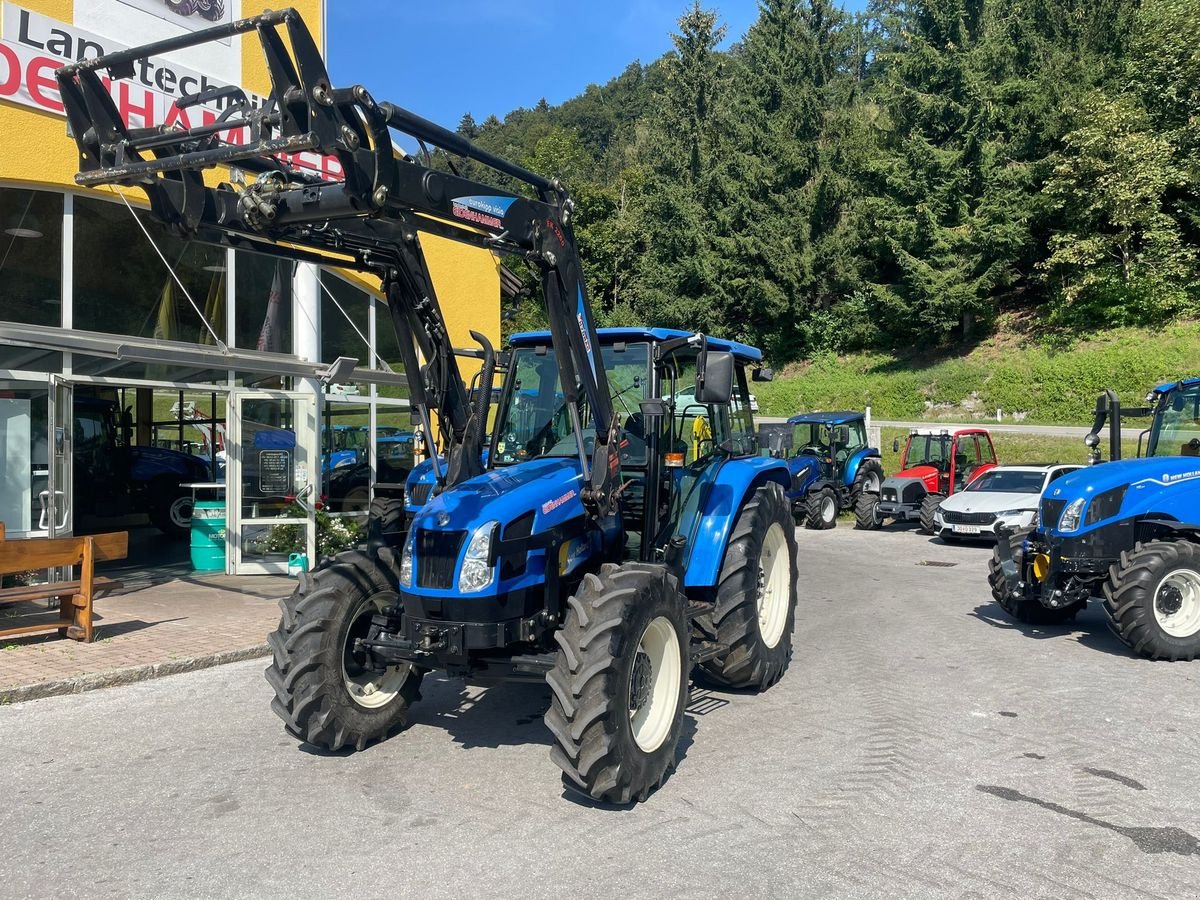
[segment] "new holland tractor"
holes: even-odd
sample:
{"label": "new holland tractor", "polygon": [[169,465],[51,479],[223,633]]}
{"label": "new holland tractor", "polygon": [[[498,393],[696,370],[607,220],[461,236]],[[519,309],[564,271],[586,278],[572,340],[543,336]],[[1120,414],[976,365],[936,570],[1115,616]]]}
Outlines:
{"label": "new holland tractor", "polygon": [[879,450],[868,445],[865,415],[859,412],[819,412],[800,414],[789,418],[786,424],[760,426],[760,431],[772,455],[786,459],[791,478],[787,494],[797,521],[812,529],[824,530],[836,527],[839,511],[854,509],[863,492],[877,495],[885,478]]}
{"label": "new holland tractor", "polygon": [[1125,416],[1152,416],[1150,427],[1140,435],[1138,459],[1121,459],[1122,410],[1114,392],[1099,397],[1095,424],[1085,439],[1093,463],[1099,463],[1100,431],[1108,420],[1111,459],[1057,479],[1043,496],[1034,530],[999,539],[988,571],[993,597],[1008,614],[1025,623],[1068,624],[1092,598],[1100,598],[1110,628],[1131,650],[1155,659],[1192,660],[1200,653],[1200,377],[1160,385],[1148,394],[1146,407],[1125,410]]}
{"label": "new holland tractor", "polygon": [[[474,680],[545,680],[551,699],[545,720],[565,785],[599,801],[642,801],[674,769],[691,673],[698,668],[718,685],[760,690],[773,686],[789,665],[796,598],[796,547],[783,462],[755,454],[748,385],[762,363],[757,349],[701,335],[652,329],[596,330],[586,297],[573,226],[574,206],[563,185],[475,147],[460,136],[370,95],[363,87],[334,88],[310,34],[294,10],[283,10],[62,68],[57,78],[80,155],[80,185],[130,184],[146,191],[153,214],[194,239],[369,272],[380,278],[401,349],[413,410],[431,452],[408,479],[424,496],[377,505],[368,553],[342,553],[301,578],[271,639],[273,707],[293,736],[324,749],[361,748],[402,728],[425,675],[434,670]],[[221,89],[230,110],[220,124],[143,130],[123,123],[103,78],[129,77],[137,59],[256,31],[273,84],[270,102],[255,108],[236,89]],[[474,334],[478,348],[454,350],[421,249],[427,233],[526,261],[539,273],[550,326],[548,333],[520,336],[500,361],[484,335]],[[345,177],[329,182],[279,157],[302,150],[337,157]],[[440,153],[418,162],[393,150],[393,129]],[[491,170],[501,186],[468,180],[455,173],[463,157]],[[235,165],[245,177],[214,185],[201,177],[213,165]],[[497,363],[506,373],[492,433],[487,428]],[[473,388],[466,385],[457,360],[463,353],[482,363]]]}
{"label": "new holland tractor", "polygon": [[[934,534],[936,530],[935,515],[942,500],[962,489],[975,478],[998,464],[989,432],[983,429],[968,428],[955,430],[914,430],[908,436],[901,460],[901,470],[885,480],[879,494],[864,492],[859,496],[856,507],[856,529],[880,529],[886,520],[901,521],[917,520],[920,533]],[[900,452],[898,438],[893,444],[893,452]]]}

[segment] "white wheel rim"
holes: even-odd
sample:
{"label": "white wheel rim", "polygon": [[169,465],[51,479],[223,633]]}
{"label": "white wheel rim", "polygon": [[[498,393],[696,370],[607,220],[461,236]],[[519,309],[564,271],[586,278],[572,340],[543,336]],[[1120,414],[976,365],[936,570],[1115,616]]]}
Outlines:
{"label": "white wheel rim", "polygon": [[642,751],[649,753],[659,748],[668,736],[675,718],[682,675],[682,657],[678,635],[670,620],[661,615],[649,623],[639,641],[630,677],[629,702],[630,724],[634,740]]}
{"label": "white wheel rim", "polygon": [[864,484],[864,492],[871,493],[878,493],[880,488],[880,483],[878,473],[871,471],[867,473]]}
{"label": "white wheel rim", "polygon": [[[193,502],[191,497],[183,497],[175,499],[169,509],[169,516],[174,526],[180,528],[186,528],[190,526],[192,517],[191,512]],[[187,515],[183,514],[186,508]]]}
{"label": "white wheel rim", "polygon": [[1200,573],[1187,569],[1177,569],[1164,576],[1154,593],[1154,614],[1157,622],[1164,632],[1175,638],[1190,638],[1200,631]]}
{"label": "white wheel rim", "polygon": [[822,521],[827,522],[833,521],[836,517],[836,506],[833,498],[827,495],[823,498],[821,507]]}
{"label": "white wheel rim", "polygon": [[767,648],[774,648],[779,642],[786,626],[790,593],[790,556],[784,531],[780,523],[772,523],[764,540],[759,563],[757,609],[760,637]]}
{"label": "white wheel rim", "polygon": [[366,709],[376,709],[386,706],[398,695],[411,672],[411,665],[404,663],[389,667],[381,673],[365,669],[352,674],[347,665],[347,658],[351,656],[352,647],[348,645],[357,635],[355,626],[362,617],[384,611],[395,596],[391,594],[377,594],[364,600],[352,618],[347,634],[347,645],[342,652],[342,670],[344,686],[355,704]]}

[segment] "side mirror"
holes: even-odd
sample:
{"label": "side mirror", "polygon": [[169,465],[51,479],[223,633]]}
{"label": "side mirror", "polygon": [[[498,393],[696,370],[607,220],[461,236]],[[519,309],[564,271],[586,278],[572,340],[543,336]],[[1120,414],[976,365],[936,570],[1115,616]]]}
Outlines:
{"label": "side mirror", "polygon": [[752,382],[770,382],[774,380],[774,373],[772,368],[757,368],[752,371]]}
{"label": "side mirror", "polygon": [[845,426],[838,426],[834,432],[834,441],[837,446],[843,447],[849,444],[849,429]]}
{"label": "side mirror", "polygon": [[893,453],[900,453],[900,443],[898,438],[893,439],[892,450]]}
{"label": "side mirror", "polygon": [[697,373],[695,397],[697,403],[705,405],[726,405],[731,402],[733,390],[734,360],[732,353],[722,351],[706,350],[697,357]]}

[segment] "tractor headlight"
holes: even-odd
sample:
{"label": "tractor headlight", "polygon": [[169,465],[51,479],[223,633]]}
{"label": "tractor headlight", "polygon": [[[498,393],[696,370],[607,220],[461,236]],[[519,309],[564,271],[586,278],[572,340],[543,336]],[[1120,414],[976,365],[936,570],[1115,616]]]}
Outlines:
{"label": "tractor headlight", "polygon": [[399,579],[400,586],[412,588],[413,580],[413,545],[415,528],[410,534],[403,547],[400,564]]}
{"label": "tractor headlight", "polygon": [[491,584],[494,576],[495,566],[490,560],[492,540],[499,523],[491,520],[477,528],[469,541],[460,573],[458,585],[459,592],[477,592]]}
{"label": "tractor headlight", "polygon": [[1080,497],[1068,504],[1061,515],[1058,525],[1058,530],[1064,532],[1073,532],[1079,528],[1081,518],[1084,507],[1087,501],[1085,497]]}

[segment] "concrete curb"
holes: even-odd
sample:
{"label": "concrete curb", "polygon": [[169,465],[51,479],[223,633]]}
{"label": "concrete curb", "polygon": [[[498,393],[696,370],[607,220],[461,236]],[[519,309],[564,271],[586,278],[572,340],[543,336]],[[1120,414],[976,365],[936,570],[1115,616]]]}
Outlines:
{"label": "concrete curb", "polygon": [[240,661],[268,656],[270,651],[266,642],[251,647],[162,662],[87,674],[0,690],[0,705],[8,705],[53,696],[82,693],[103,688],[125,685],[171,675],[184,673]]}

